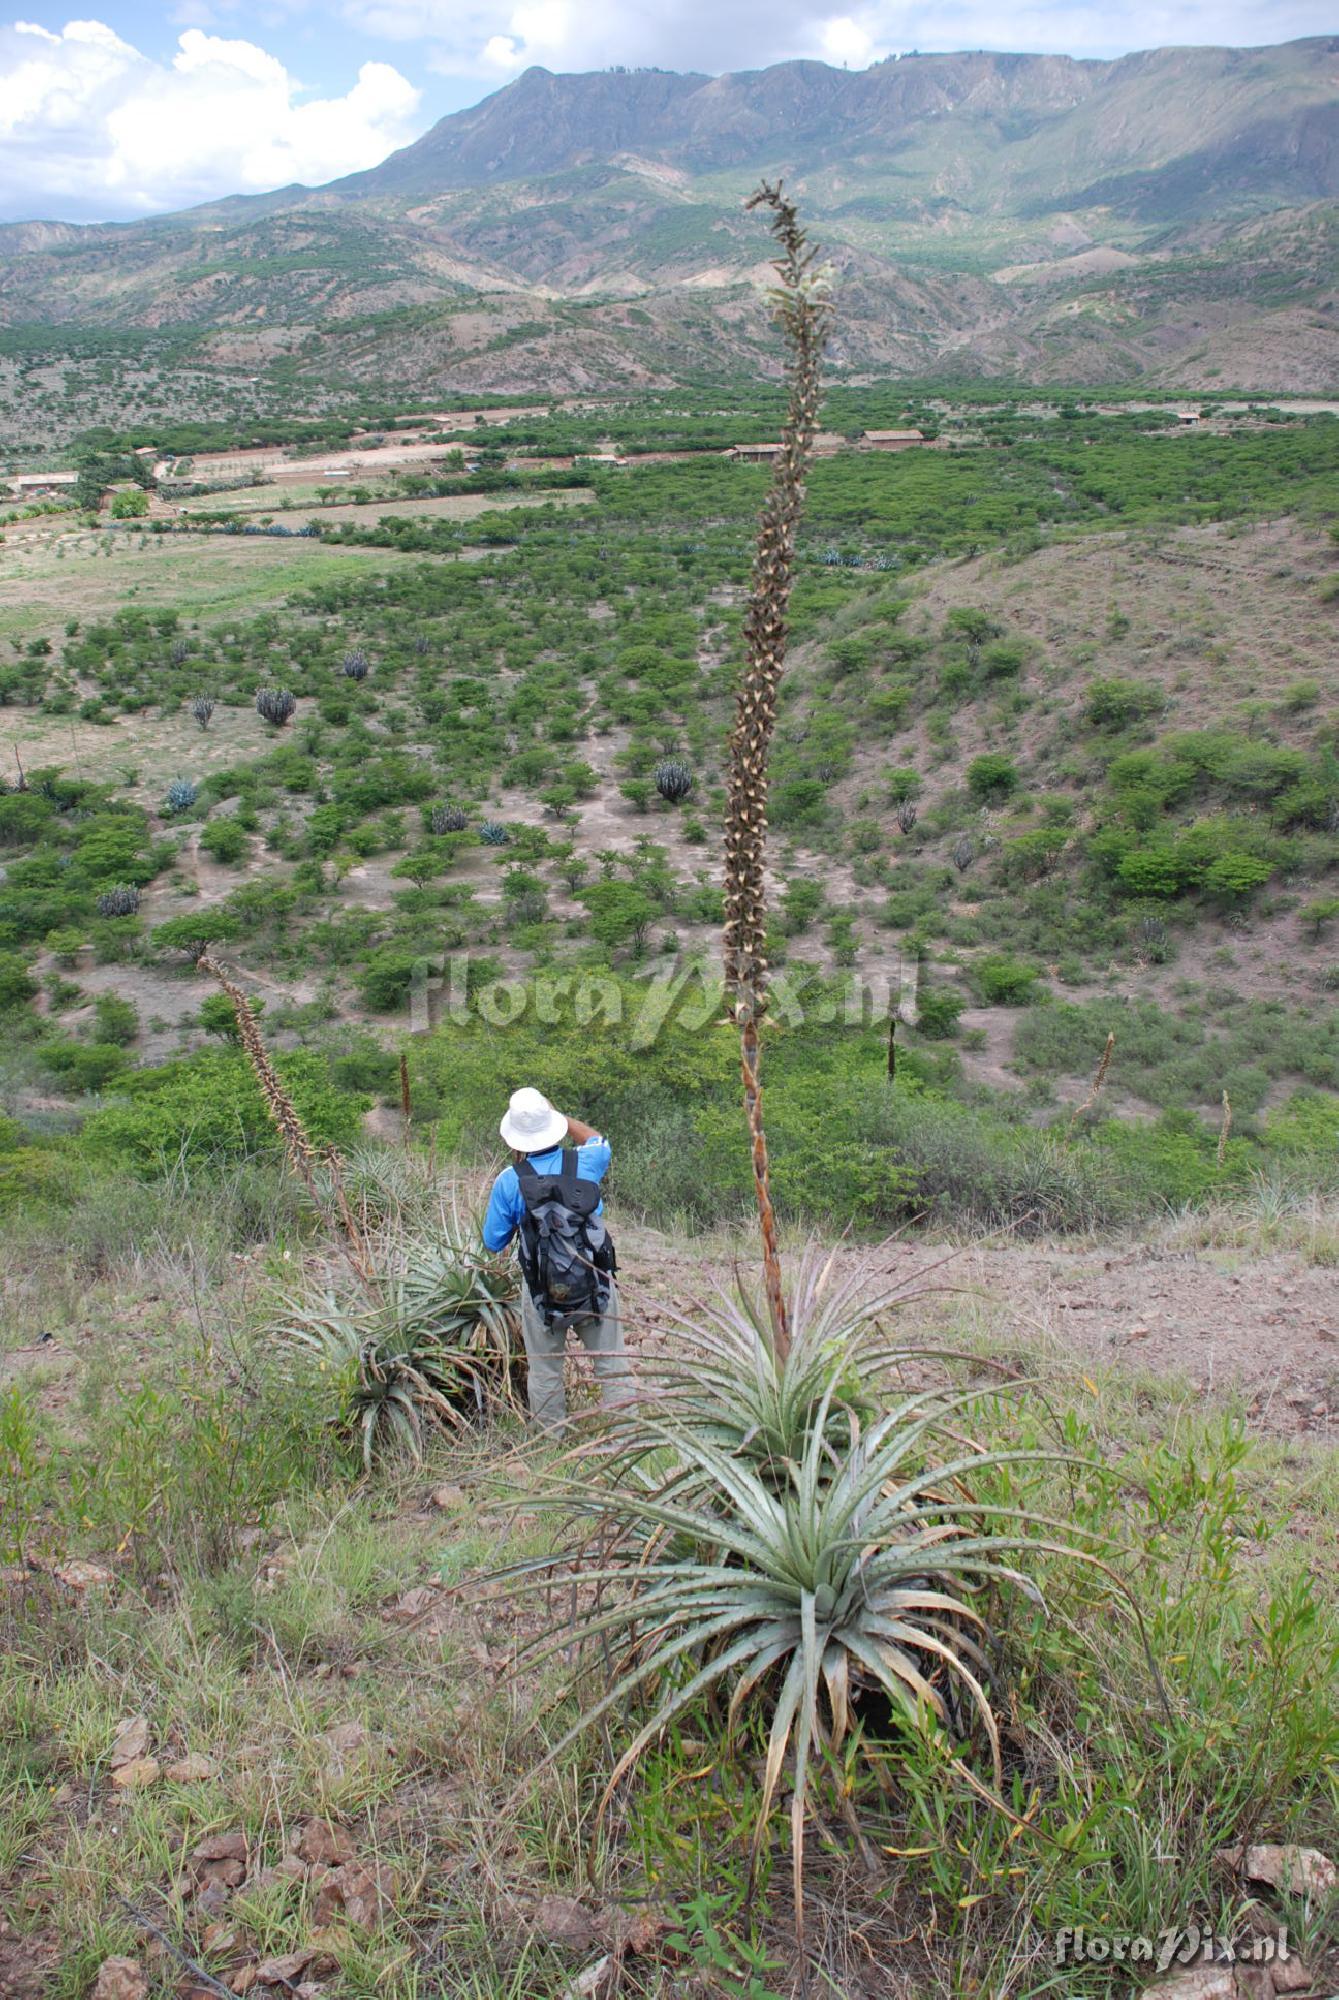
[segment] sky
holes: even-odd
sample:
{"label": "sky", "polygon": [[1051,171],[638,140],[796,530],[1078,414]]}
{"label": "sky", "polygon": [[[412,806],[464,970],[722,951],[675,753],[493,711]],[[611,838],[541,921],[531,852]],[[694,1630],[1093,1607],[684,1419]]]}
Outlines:
{"label": "sky", "polygon": [[640,66],[719,73],[805,56],[858,68],[896,53],[981,48],[1105,57],[1168,44],[1255,45],[1332,32],[1339,28],[1339,0],[1017,0],[724,0],[433,0],[117,0],[82,20],[43,3],[10,20],[14,0],[0,0],[0,220],[130,220],[231,194],[318,183],[375,164],[448,112],[473,105],[535,63],[557,72]]}

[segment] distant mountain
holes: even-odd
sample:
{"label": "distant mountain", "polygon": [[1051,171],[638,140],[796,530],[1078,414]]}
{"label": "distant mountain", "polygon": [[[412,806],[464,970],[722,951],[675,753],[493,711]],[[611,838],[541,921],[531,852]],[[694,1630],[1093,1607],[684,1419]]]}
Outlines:
{"label": "distant mountain", "polygon": [[1258,49],[1163,49],[1108,62],[985,53],[902,57],[854,74],[805,61],[719,78],[646,71],[557,76],[536,68],[370,170],[321,187],[232,200],[145,224],[85,229],[30,223],[0,231],[0,321],[193,329],[221,367],[283,366],[342,380],[420,385],[431,392],[583,389],[715,375],[772,364],[761,291],[768,278],[766,237],[740,201],[761,175],[784,176],[835,267],[841,309],[834,364],[852,376],[901,372],[1284,391],[1339,390],[1339,36]]}

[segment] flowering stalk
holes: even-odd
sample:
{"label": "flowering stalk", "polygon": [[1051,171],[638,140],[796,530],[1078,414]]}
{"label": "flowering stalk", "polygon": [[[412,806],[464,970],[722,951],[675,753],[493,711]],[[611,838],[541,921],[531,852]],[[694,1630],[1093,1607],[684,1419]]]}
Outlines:
{"label": "flowering stalk", "polygon": [[795,208],[778,186],[763,182],[746,207],[772,210],[770,228],[782,252],[774,264],[780,281],[770,303],[787,344],[788,413],[759,527],[745,630],[746,661],[729,748],[724,853],[725,891],[724,973],[741,1039],[741,1072],[762,1241],[764,1280],[775,1359],[783,1364],[790,1344],[771,1191],[759,1069],[759,1027],[767,1008],[765,863],[768,760],[787,641],[787,612],[792,587],[796,532],[803,508],[805,470],[812,448],[820,396],[819,369],[831,310]]}
{"label": "flowering stalk", "polygon": [[328,1148],[324,1159],[335,1204],[334,1217],[316,1178],[318,1155],[296,1108],[274,1066],[246,994],[224,968],[207,950],[198,961],[198,967],[215,978],[232,1004],[242,1047],[248,1058],[272,1120],[281,1137],[290,1165],[302,1180],[328,1230],[342,1234],[351,1263],[365,1282],[370,1279],[365,1244],[349,1203],[341,1172],[341,1162],[335,1148]]}

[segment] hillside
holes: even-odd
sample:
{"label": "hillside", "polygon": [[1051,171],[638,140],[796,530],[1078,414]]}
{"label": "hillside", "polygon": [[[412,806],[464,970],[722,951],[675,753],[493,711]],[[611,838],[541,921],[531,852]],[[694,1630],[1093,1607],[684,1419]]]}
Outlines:
{"label": "hillside", "polygon": [[1335,287],[1339,125],[1333,39],[1254,50],[1160,50],[1110,63],[988,54],[908,57],[853,74],[803,62],[720,79],[647,72],[557,76],[535,69],[369,171],[325,187],[230,201],[145,224],[82,228],[24,223],[0,230],[0,314],[20,352],[38,327],[132,331],[173,340],[172,371],[190,362],[249,379],[259,369],[299,402],[396,382],[430,395],[605,390],[774,371],[760,291],[769,275],[741,200],[762,174],[782,174],[798,190],[842,292],[842,326],[832,364],[849,379],[888,374],[1319,393],[1339,388]]}

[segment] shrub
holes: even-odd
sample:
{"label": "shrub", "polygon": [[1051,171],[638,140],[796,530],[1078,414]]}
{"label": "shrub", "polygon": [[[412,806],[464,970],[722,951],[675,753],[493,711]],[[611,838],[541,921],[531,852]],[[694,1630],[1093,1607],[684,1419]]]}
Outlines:
{"label": "shrub", "polygon": [[140,1026],[138,1010],[133,1002],[111,992],[103,992],[95,1003],[95,1038],[97,1042],[122,1046],[130,1045],[138,1038]]}
{"label": "shrub", "polygon": [[1019,786],[1019,775],[1016,765],[1006,754],[998,752],[986,752],[974,759],[968,767],[967,774],[968,789],[973,799],[981,804],[995,803],[1013,794]]}
{"label": "shrub", "polygon": [[248,848],[247,836],[234,818],[224,817],[209,821],[200,836],[200,848],[220,864],[233,865],[242,859]]}
{"label": "shrub", "polygon": [[1215,896],[1228,901],[1242,901],[1268,881],[1273,871],[1269,863],[1257,856],[1238,851],[1229,851],[1217,857],[1206,870],[1203,880],[1205,889]]}
{"label": "shrub", "polygon": [[[280,1143],[249,1062],[241,1055],[212,1051],[125,1078],[117,1101],[104,1106],[85,1122],[81,1142],[91,1156],[123,1162],[134,1170],[153,1175],[177,1171],[183,1159],[219,1162],[277,1150]],[[336,1089],[322,1057],[300,1049],[276,1055],[275,1065],[313,1142],[346,1147],[358,1138],[367,1100]]]}
{"label": "shrub", "polygon": [[929,1040],[945,1040],[957,1035],[959,1017],[966,1004],[963,996],[952,988],[942,987],[922,988],[917,997],[916,1030]]}
{"label": "shrub", "polygon": [[1157,711],[1163,706],[1163,697],[1157,689],[1129,679],[1111,678],[1092,682],[1085,707],[1086,719],[1096,727],[1124,728]]}
{"label": "shrub", "polygon": [[1036,996],[1037,972],[1035,968],[1004,955],[991,955],[976,961],[972,968],[972,975],[984,1001],[989,1005],[1028,1005]]}
{"label": "shrub", "polygon": [[192,960],[198,959],[208,944],[234,941],[241,933],[240,921],[229,912],[215,908],[190,912],[168,920],[155,928],[151,935],[152,946],[157,951],[167,951],[184,954]]}

